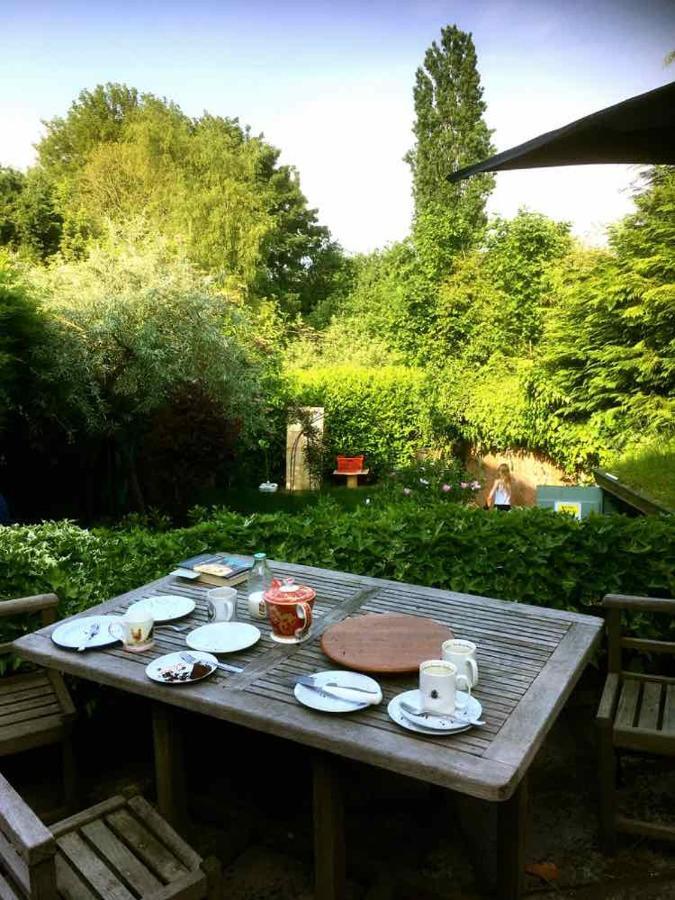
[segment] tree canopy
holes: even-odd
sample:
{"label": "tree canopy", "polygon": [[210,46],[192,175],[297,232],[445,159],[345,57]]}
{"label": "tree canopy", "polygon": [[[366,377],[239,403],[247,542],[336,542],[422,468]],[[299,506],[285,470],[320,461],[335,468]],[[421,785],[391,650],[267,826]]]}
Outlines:
{"label": "tree canopy", "polygon": [[417,69],[414,90],[415,121],[414,130],[416,142],[405,158],[412,170],[415,207],[414,234],[423,266],[436,277],[448,273],[454,253],[475,245],[486,222],[485,203],[494,183],[494,176],[480,176],[458,184],[452,184],[446,180],[451,171],[481,160],[493,152],[489,130],[484,120],[486,109],[472,36],[453,25],[442,28],[439,45],[434,41],[425,54],[423,66]]}

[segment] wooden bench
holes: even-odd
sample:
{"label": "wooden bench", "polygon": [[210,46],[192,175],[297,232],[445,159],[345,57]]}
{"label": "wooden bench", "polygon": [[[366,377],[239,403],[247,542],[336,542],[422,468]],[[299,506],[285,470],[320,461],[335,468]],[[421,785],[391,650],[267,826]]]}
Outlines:
{"label": "wooden bench", "polygon": [[[37,670],[0,679],[0,758],[24,751],[53,744],[62,744],[62,753],[65,805],[55,815],[62,815],[73,808],[76,794],[76,781],[71,736],[76,711],[61,674],[56,671]],[[40,612],[43,625],[55,623],[58,598],[54,593],[0,602],[0,618]],[[14,651],[13,642],[0,644],[0,654]]]}
{"label": "wooden bench", "polygon": [[220,896],[220,866],[215,860],[203,860],[141,796],[114,797],[47,828],[0,774],[0,896],[5,900],[129,900],[200,900],[217,900]]}
{"label": "wooden bench", "polygon": [[603,845],[607,853],[615,852],[617,831],[665,840],[675,840],[675,827],[630,818],[618,814],[616,790],[616,751],[631,751],[675,757],[675,678],[622,671],[622,650],[675,655],[675,642],[644,640],[622,636],[621,628],[621,610],[675,614],[675,599],[607,595],[602,601],[607,611],[608,656],[608,673],[596,719],[598,731],[601,798],[601,829]]}

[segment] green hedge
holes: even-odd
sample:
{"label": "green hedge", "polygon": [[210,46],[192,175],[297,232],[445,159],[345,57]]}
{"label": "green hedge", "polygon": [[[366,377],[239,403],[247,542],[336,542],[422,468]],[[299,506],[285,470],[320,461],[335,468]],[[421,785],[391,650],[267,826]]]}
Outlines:
{"label": "green hedge", "polygon": [[592,611],[606,592],[671,596],[675,594],[675,520],[671,518],[592,517],[582,521],[536,508],[515,510],[507,515],[449,504],[419,506],[409,501],[394,504],[373,502],[351,513],[325,501],[296,515],[276,514],[244,516],[223,510],[188,528],[158,532],[142,528],[86,531],[69,522],[0,527],[0,599],[54,590],[62,599],[62,614],[71,613],[168,573],[180,559],[208,549],[247,552],[265,550],[272,558],[563,609]]}
{"label": "green hedge", "polygon": [[375,473],[408,463],[416,450],[438,443],[440,437],[435,402],[435,387],[429,374],[420,369],[401,366],[370,368],[346,365],[292,371],[287,374],[288,389],[295,402],[302,406],[321,406],[325,407],[327,469],[334,468],[336,454],[355,455],[365,452],[368,467]]}

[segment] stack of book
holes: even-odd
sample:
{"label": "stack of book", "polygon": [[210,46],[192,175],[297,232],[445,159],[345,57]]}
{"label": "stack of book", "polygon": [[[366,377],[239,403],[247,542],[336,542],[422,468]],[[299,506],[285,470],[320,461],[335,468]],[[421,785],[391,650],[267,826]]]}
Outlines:
{"label": "stack of book", "polygon": [[205,553],[180,562],[178,567],[170,574],[187,581],[204,583],[217,586],[234,586],[246,580],[254,562],[244,558],[222,553],[214,554]]}

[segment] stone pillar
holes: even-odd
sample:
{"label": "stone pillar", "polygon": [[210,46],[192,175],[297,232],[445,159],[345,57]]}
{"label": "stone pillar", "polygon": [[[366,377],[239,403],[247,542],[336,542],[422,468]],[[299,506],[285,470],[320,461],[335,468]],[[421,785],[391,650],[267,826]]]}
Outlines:
{"label": "stone pillar", "polygon": [[[309,472],[306,456],[308,441],[301,422],[290,422],[287,428],[286,455],[286,491],[315,490],[319,489],[319,480]],[[312,431],[321,439],[324,428],[324,407],[306,407],[301,410],[307,417]]]}

